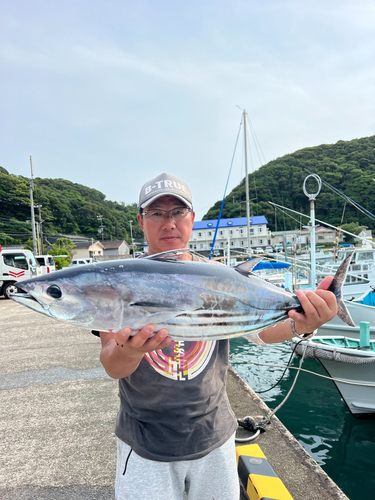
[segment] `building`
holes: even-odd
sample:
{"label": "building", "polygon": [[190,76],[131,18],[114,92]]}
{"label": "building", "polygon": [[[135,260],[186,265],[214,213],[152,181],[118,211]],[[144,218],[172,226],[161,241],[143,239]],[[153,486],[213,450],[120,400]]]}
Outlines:
{"label": "building", "polygon": [[119,240],[115,241],[102,241],[100,242],[103,247],[103,255],[106,256],[128,256],[130,253],[130,248],[128,244],[127,244],[125,240]]}
{"label": "building", "polygon": [[73,255],[75,259],[80,258],[94,258],[103,256],[104,252],[104,248],[102,242],[98,241],[94,242],[88,241],[76,241],[75,243],[76,247],[73,250],[74,254]]}
{"label": "building", "polygon": [[[278,247],[284,247],[285,244],[294,250],[302,247],[311,245],[311,236],[309,228],[302,228],[301,230],[297,229],[285,231],[272,232],[271,243],[272,245]],[[345,234],[335,229],[318,225],[315,228],[315,243],[318,248],[321,245],[334,245],[338,236],[339,239],[339,244],[343,243]],[[369,240],[372,236],[371,230],[364,230],[360,236]]]}
{"label": "building", "polygon": [[[231,249],[235,249],[245,251],[247,248],[247,217],[241,217],[239,218],[229,218],[220,220],[219,226],[216,238],[214,250],[223,252],[225,248],[229,243]],[[198,221],[194,222],[192,234],[189,243],[189,248],[198,252],[205,252],[210,251],[212,244],[218,220],[212,220]],[[265,247],[270,244],[271,236],[270,231],[267,226],[268,222],[264,216],[255,216],[250,218],[250,243],[251,247]]]}

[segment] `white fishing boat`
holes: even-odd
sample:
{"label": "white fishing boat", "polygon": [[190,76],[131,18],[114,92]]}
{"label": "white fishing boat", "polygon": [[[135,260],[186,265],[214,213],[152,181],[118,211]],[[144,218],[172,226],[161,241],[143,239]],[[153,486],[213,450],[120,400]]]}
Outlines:
{"label": "white fishing boat", "polygon": [[304,353],[305,358],[314,358],[318,360],[332,379],[338,390],[353,416],[359,418],[375,418],[375,341],[365,341],[370,345],[361,347],[363,341],[344,336],[321,337],[317,336],[312,340],[300,342],[297,338],[292,340],[291,346],[300,357]]}
{"label": "white fishing boat", "polygon": [[370,339],[375,341],[375,293],[372,289],[361,298],[351,301],[345,300],[344,302],[356,326],[357,327],[350,327],[344,323],[336,316],[329,322],[321,326],[318,331],[319,337],[328,337],[338,335],[342,335],[347,336],[356,340],[360,340],[360,322],[365,321],[370,323]]}
{"label": "white fishing boat", "polygon": [[343,288],[343,292],[345,299],[350,300],[360,298],[370,290],[371,286],[375,286],[375,249],[369,245],[353,248],[342,248],[336,255],[332,254],[331,260],[316,258],[317,267],[317,281],[319,282],[327,275],[334,275],[340,264],[349,253],[354,251],[346,280]]}

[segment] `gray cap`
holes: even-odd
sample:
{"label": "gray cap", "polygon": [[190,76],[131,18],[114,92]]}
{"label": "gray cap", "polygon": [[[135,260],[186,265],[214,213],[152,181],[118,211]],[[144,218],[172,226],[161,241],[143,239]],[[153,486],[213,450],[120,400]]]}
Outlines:
{"label": "gray cap", "polygon": [[192,196],[189,188],[186,183],[176,177],[166,173],[162,173],[144,184],[140,192],[139,199],[139,207],[143,209],[159,198],[165,196],[173,196],[179,199],[187,206],[192,209]]}

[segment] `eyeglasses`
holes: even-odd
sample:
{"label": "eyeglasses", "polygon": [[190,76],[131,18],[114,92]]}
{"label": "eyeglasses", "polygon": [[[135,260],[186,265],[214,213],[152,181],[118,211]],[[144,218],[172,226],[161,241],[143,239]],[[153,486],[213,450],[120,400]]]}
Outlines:
{"label": "eyeglasses", "polygon": [[147,217],[145,218],[154,222],[160,222],[165,219],[167,215],[173,219],[177,221],[184,219],[188,213],[193,211],[192,209],[185,207],[181,208],[178,208],[167,211],[166,210],[152,209],[142,213],[141,215]]}

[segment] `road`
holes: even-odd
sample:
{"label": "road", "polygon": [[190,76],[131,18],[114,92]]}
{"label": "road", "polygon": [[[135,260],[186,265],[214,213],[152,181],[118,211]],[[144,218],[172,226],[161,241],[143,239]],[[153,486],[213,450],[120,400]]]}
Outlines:
{"label": "road", "polygon": [[0,432],[2,437],[0,459],[0,499],[5,500],[31,500],[113,499],[116,452],[116,439],[114,435],[114,428],[118,405],[117,382],[107,377],[99,362],[100,340],[86,331],[57,322],[32,311],[0,296]]}

